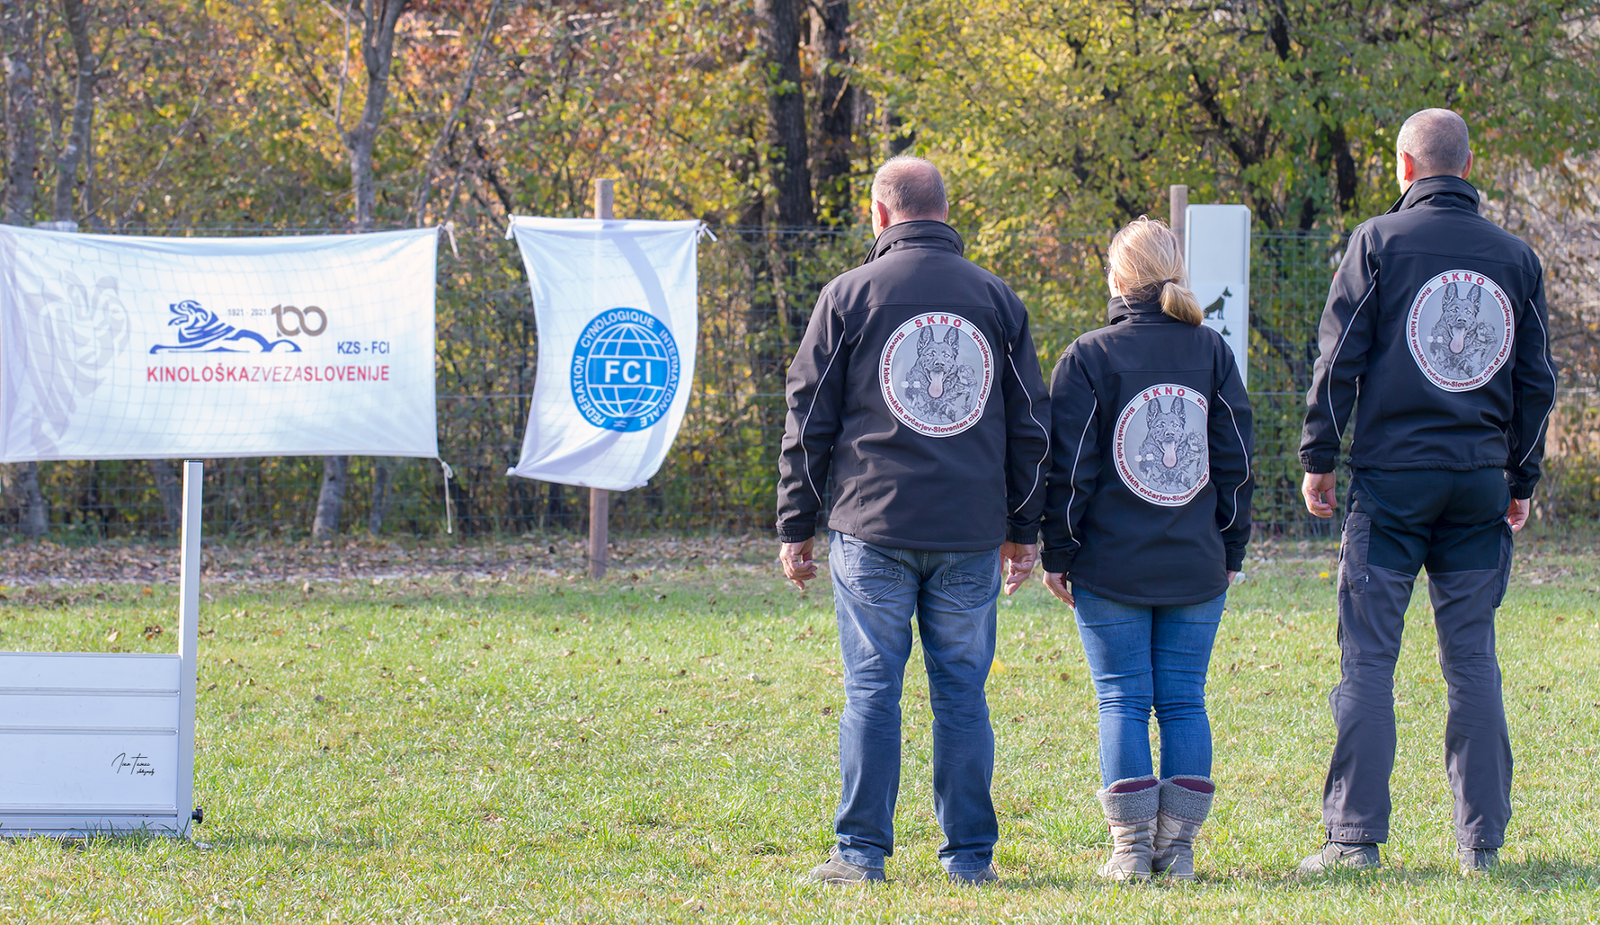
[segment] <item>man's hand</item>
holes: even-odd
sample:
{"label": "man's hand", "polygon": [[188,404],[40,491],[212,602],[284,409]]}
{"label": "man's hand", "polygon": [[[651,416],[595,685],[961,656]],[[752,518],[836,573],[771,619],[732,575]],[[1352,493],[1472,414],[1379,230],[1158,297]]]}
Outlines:
{"label": "man's hand", "polygon": [[1036,543],[1027,545],[1010,542],[1004,542],[1000,549],[1002,558],[1007,567],[1003,592],[1009,597],[1025,582],[1038,560],[1038,547]]}
{"label": "man's hand", "polygon": [[781,543],[779,559],[786,577],[800,590],[804,590],[806,581],[814,579],[817,575],[817,565],[813,558],[814,538],[809,538],[800,543]]}
{"label": "man's hand", "polygon": [[1056,573],[1045,571],[1042,575],[1042,580],[1045,586],[1057,599],[1070,606],[1075,606],[1075,600],[1069,588],[1065,582],[1065,573]]}
{"label": "man's hand", "polygon": [[1505,519],[1510,526],[1513,533],[1520,531],[1525,524],[1530,513],[1531,499],[1516,499],[1511,499],[1506,512]]}
{"label": "man's hand", "polygon": [[1316,517],[1327,519],[1333,517],[1337,505],[1336,490],[1336,473],[1306,473],[1303,481],[1302,492],[1308,511]]}

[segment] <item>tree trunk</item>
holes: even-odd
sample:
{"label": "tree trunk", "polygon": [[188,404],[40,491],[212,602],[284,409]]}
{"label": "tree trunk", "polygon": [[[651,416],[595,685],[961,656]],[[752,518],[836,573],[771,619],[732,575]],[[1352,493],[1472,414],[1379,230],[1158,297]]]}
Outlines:
{"label": "tree trunk", "polygon": [[63,8],[77,63],[71,132],[57,159],[57,176],[53,219],[58,222],[73,221],[73,203],[79,164],[90,146],[95,84],[98,78],[99,59],[93,52],[89,36],[89,14],[82,0],[63,0]]}
{"label": "tree trunk", "polygon": [[163,515],[162,526],[166,534],[176,536],[181,525],[182,509],[182,495],[180,479],[174,466],[167,459],[150,459],[148,463],[155,483],[162,508]]}
{"label": "tree trunk", "polygon": [[36,195],[35,169],[38,156],[36,128],[37,100],[34,88],[34,67],[36,12],[31,0],[5,0],[0,5],[0,35],[4,39],[6,83],[6,156],[7,168],[3,210],[5,224],[24,225],[32,221]]}
{"label": "tree trunk", "polygon": [[[410,0],[353,0],[350,9],[352,14],[358,11],[362,18],[361,52],[367,75],[367,93],[360,120],[342,139],[348,153],[356,208],[355,224],[358,231],[371,231],[375,223],[375,184],[373,166],[373,151],[380,128],[389,89],[396,27]],[[317,538],[331,537],[337,533],[348,472],[348,456],[324,457],[324,470],[312,535]],[[376,507],[368,528],[374,535],[381,526],[382,511]]]}
{"label": "tree trunk", "polygon": [[362,231],[372,230],[375,219],[375,185],[373,169],[373,151],[380,129],[389,89],[397,22],[409,4],[409,0],[354,0],[351,11],[359,10],[362,16],[361,51],[367,75],[367,93],[360,120],[354,128],[344,134],[343,139],[349,158],[356,205],[356,227]]}
{"label": "tree trunk", "polygon": [[799,57],[799,37],[800,13],[798,0],[754,0],[761,52],[767,77],[769,172],[775,190],[776,224],[789,227],[806,227],[813,224],[805,113],[805,103]]}
{"label": "tree trunk", "polygon": [[831,224],[851,224],[856,206],[851,193],[850,175],[854,150],[855,92],[849,71],[852,60],[849,38],[850,13],[848,0],[819,0],[811,6],[811,50],[815,67],[813,85],[814,107],[813,124],[816,142],[813,155],[812,176],[818,215],[823,222]]}
{"label": "tree trunk", "polygon": [[371,492],[368,531],[370,536],[375,538],[379,536],[387,510],[389,498],[389,489],[392,477],[392,459],[385,457],[375,457],[374,462],[374,477]]}
{"label": "tree trunk", "polygon": [[13,483],[22,501],[20,529],[23,535],[32,538],[43,537],[49,530],[49,514],[48,507],[39,485],[39,464],[35,462],[27,462],[17,465]]}
{"label": "tree trunk", "polygon": [[323,476],[316,509],[312,533],[314,539],[330,539],[338,534],[340,516],[347,482],[349,461],[349,456],[323,456]]}

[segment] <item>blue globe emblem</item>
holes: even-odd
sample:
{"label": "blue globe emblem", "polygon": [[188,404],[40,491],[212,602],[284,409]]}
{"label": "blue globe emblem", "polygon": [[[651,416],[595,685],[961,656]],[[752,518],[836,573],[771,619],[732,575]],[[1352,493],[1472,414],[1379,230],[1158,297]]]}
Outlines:
{"label": "blue globe emblem", "polygon": [[575,402],[582,416],[595,427],[622,432],[635,432],[652,426],[664,416],[675,397],[680,378],[680,357],[670,330],[655,316],[639,309],[617,308],[603,312],[586,325],[578,339],[571,366],[571,385]]}

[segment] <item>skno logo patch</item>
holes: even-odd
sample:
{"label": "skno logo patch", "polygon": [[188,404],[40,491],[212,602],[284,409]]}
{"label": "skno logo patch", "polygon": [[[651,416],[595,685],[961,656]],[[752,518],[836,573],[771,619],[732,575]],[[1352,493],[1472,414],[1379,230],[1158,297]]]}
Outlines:
{"label": "skno logo patch", "polygon": [[968,319],[944,311],[915,316],[896,329],[886,342],[880,359],[879,378],[883,398],[895,417],[920,434],[942,438],[961,433],[981,420],[994,378],[994,358],[986,338]]}
{"label": "skno logo patch", "polygon": [[595,427],[622,432],[636,432],[656,424],[665,414],[674,399],[680,379],[680,357],[670,330],[655,316],[639,309],[615,308],[601,313],[588,323],[580,335],[572,358],[570,378],[573,397],[582,416]]}
{"label": "skno logo patch", "polygon": [[1145,389],[1126,406],[1117,419],[1113,447],[1114,464],[1123,483],[1144,501],[1161,506],[1180,506],[1192,500],[1209,481],[1209,461],[1207,437],[1208,415],[1207,399],[1194,389],[1174,384],[1162,384]]}
{"label": "skno logo patch", "polygon": [[1514,316],[1510,299],[1492,279],[1474,271],[1452,270],[1432,276],[1415,297],[1407,319],[1406,338],[1412,356],[1427,380],[1440,389],[1452,392],[1474,390],[1486,384],[1510,358],[1514,334]]}

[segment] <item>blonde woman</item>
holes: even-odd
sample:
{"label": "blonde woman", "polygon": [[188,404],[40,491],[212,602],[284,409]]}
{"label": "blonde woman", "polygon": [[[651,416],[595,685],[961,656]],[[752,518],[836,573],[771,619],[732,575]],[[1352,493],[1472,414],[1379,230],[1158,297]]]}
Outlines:
{"label": "blonde woman", "polygon": [[[1098,792],[1113,838],[1113,853],[1098,873],[1113,880],[1144,879],[1156,873],[1187,880],[1194,877],[1193,843],[1213,801],[1211,736],[1204,696],[1206,674],[1229,583],[1240,568],[1250,530],[1252,415],[1232,353],[1219,334],[1201,324],[1202,312],[1188,285],[1178,240],[1164,224],[1142,217],[1119,231],[1108,248],[1109,324],[1076,339],[1055,367],[1051,389],[1052,459],[1043,527],[1045,584],[1058,599],[1073,607],[1099,701],[1102,789]],[[1147,732],[1152,709],[1160,726],[1160,777],[1154,771]]]}

